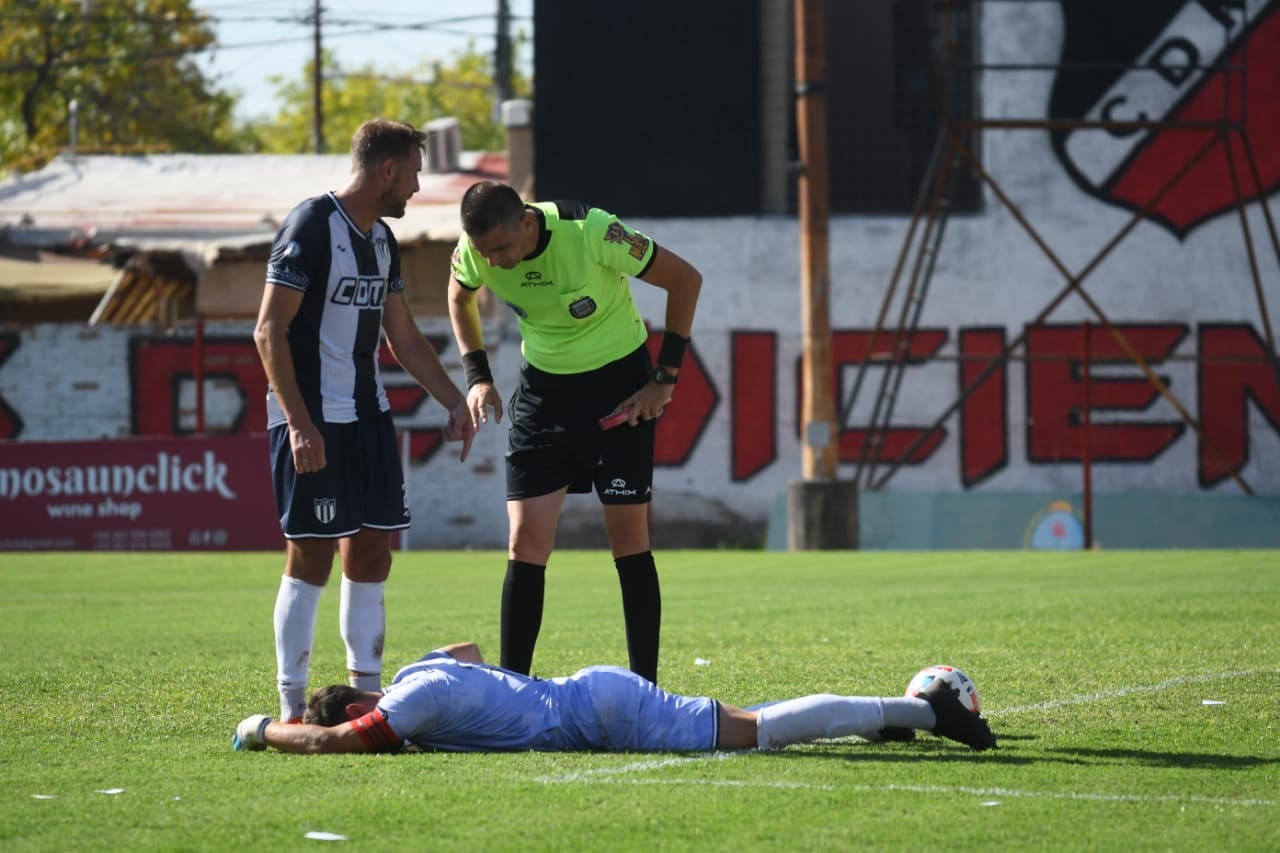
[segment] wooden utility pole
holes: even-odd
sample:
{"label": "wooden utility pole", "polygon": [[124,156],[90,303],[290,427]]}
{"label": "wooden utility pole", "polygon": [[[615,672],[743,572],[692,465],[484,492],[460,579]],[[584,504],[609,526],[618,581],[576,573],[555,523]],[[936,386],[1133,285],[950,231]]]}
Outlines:
{"label": "wooden utility pole", "polygon": [[801,411],[803,444],[803,479],[789,483],[787,492],[788,546],[791,550],[855,549],[860,545],[856,482],[836,480],[838,456],[831,341],[829,250],[829,211],[823,0],[794,0],[796,51],[796,118],[800,164],[798,191],[800,232],[803,390]]}
{"label": "wooden utility pole", "polygon": [[795,0],[796,28],[796,104],[800,169],[798,189],[800,235],[802,330],[804,392],[802,402],[803,474],[806,479],[834,479],[836,472],[836,437],[832,374],[829,259],[829,209],[823,0]]}
{"label": "wooden utility pole", "polygon": [[322,97],[323,80],[322,59],[322,30],[321,15],[322,11],[321,0],[313,0],[313,72],[312,76],[313,102],[313,115],[312,132],[314,153],[320,154],[325,153],[324,127]]}

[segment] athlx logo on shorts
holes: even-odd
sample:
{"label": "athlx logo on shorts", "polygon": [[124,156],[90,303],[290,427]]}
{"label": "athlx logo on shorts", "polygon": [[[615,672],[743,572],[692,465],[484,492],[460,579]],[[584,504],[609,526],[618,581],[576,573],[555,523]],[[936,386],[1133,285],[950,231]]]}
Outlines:
{"label": "athlx logo on shorts", "polygon": [[610,487],[603,490],[602,495],[617,496],[633,496],[639,493],[637,490],[628,488],[625,479],[620,478],[616,478],[611,481]]}

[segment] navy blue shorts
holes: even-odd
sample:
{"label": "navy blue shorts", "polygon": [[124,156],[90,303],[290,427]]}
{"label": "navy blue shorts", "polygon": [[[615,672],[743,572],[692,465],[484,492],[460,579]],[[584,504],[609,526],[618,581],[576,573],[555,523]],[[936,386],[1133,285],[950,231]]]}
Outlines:
{"label": "navy blue shorts", "polygon": [[570,493],[588,493],[594,488],[603,504],[637,504],[650,502],[653,475],[656,421],[640,421],[634,428],[625,424],[603,431],[597,422],[649,381],[652,367],[648,351],[642,346],[630,354],[593,371],[575,374],[552,374],[523,363],[518,387],[506,408],[510,419],[506,465],[507,500],[518,500],[553,493],[567,486]]}
{"label": "navy blue shorts", "polygon": [[363,527],[388,530],[404,529],[410,527],[410,515],[393,420],[387,412],[376,417],[340,424],[319,422],[319,427],[325,442],[326,468],[299,476],[294,465],[287,424],[271,428],[269,440],[273,472],[273,488],[282,530],[286,538],[341,538],[354,535]]}

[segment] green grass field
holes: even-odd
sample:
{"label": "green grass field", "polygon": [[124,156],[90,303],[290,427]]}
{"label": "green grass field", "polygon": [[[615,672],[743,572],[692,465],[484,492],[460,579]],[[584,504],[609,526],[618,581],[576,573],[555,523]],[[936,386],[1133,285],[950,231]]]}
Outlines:
{"label": "green grass field", "polygon": [[[4,711],[0,753],[0,850],[282,850],[318,845],[308,832],[333,832],[368,850],[838,849],[1280,850],[1280,552],[1017,553],[783,553],[715,551],[659,553],[664,595],[662,686],[740,704],[817,692],[897,695],[918,668],[937,661],[961,666],[975,679],[1001,749],[981,754],[927,735],[911,743],[830,742],[765,754],[432,754],[317,756],[232,752],[229,743],[235,724],[248,713],[276,713],[271,615],[282,562],[276,554],[6,554],[0,557],[0,633]],[[437,644],[472,639],[496,659],[499,591],[506,557],[491,553],[399,554],[388,591],[387,675]],[[607,554],[560,551],[548,571],[548,599],[534,672],[556,676],[590,663],[626,663],[616,576]],[[334,579],[321,605],[311,685],[345,680]]]}

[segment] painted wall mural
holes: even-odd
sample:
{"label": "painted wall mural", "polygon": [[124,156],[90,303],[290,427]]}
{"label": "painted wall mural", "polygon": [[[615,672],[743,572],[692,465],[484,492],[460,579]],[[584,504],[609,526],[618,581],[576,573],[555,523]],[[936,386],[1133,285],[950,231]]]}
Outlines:
{"label": "painted wall mural", "polygon": [[[1280,247],[1274,244],[1280,143],[1280,0],[1034,2],[985,4],[981,19],[984,60],[995,65],[1079,63],[1072,72],[984,75],[981,101],[989,118],[1066,120],[1070,126],[983,129],[976,152],[1001,192],[987,186],[982,211],[949,219],[917,325],[902,334],[874,326],[910,227],[906,217],[834,217],[830,223],[832,351],[840,474],[887,492],[945,495],[1029,494],[1040,508],[1079,488],[1086,452],[1099,495],[1280,496],[1280,371],[1274,347],[1274,308],[1280,301]],[[689,358],[658,432],[657,513],[712,516],[732,524],[763,525],[789,481],[801,477],[799,246],[798,222],[789,216],[627,221],[697,264],[705,278]],[[204,394],[195,394],[196,345],[189,328],[164,335],[140,328],[0,327],[0,439],[28,442],[192,435],[200,396],[207,430],[218,435],[251,435],[265,425],[264,380],[247,324],[210,323],[203,342]],[[507,538],[502,478],[505,424],[485,427],[466,465],[440,436],[445,413],[383,357],[395,419],[407,442],[414,547],[501,547]],[[501,394],[513,389],[520,353],[511,316],[489,320],[485,332]],[[662,292],[639,283],[633,287],[656,348],[663,317]],[[445,317],[420,321],[460,383],[461,371]],[[873,429],[875,407],[892,390],[893,418],[886,429]],[[596,512],[587,499],[567,505],[566,520]],[[901,385],[891,380],[889,366],[902,358]],[[1081,291],[1062,295],[1073,276]],[[1066,534],[1049,525],[1052,542]]]}

